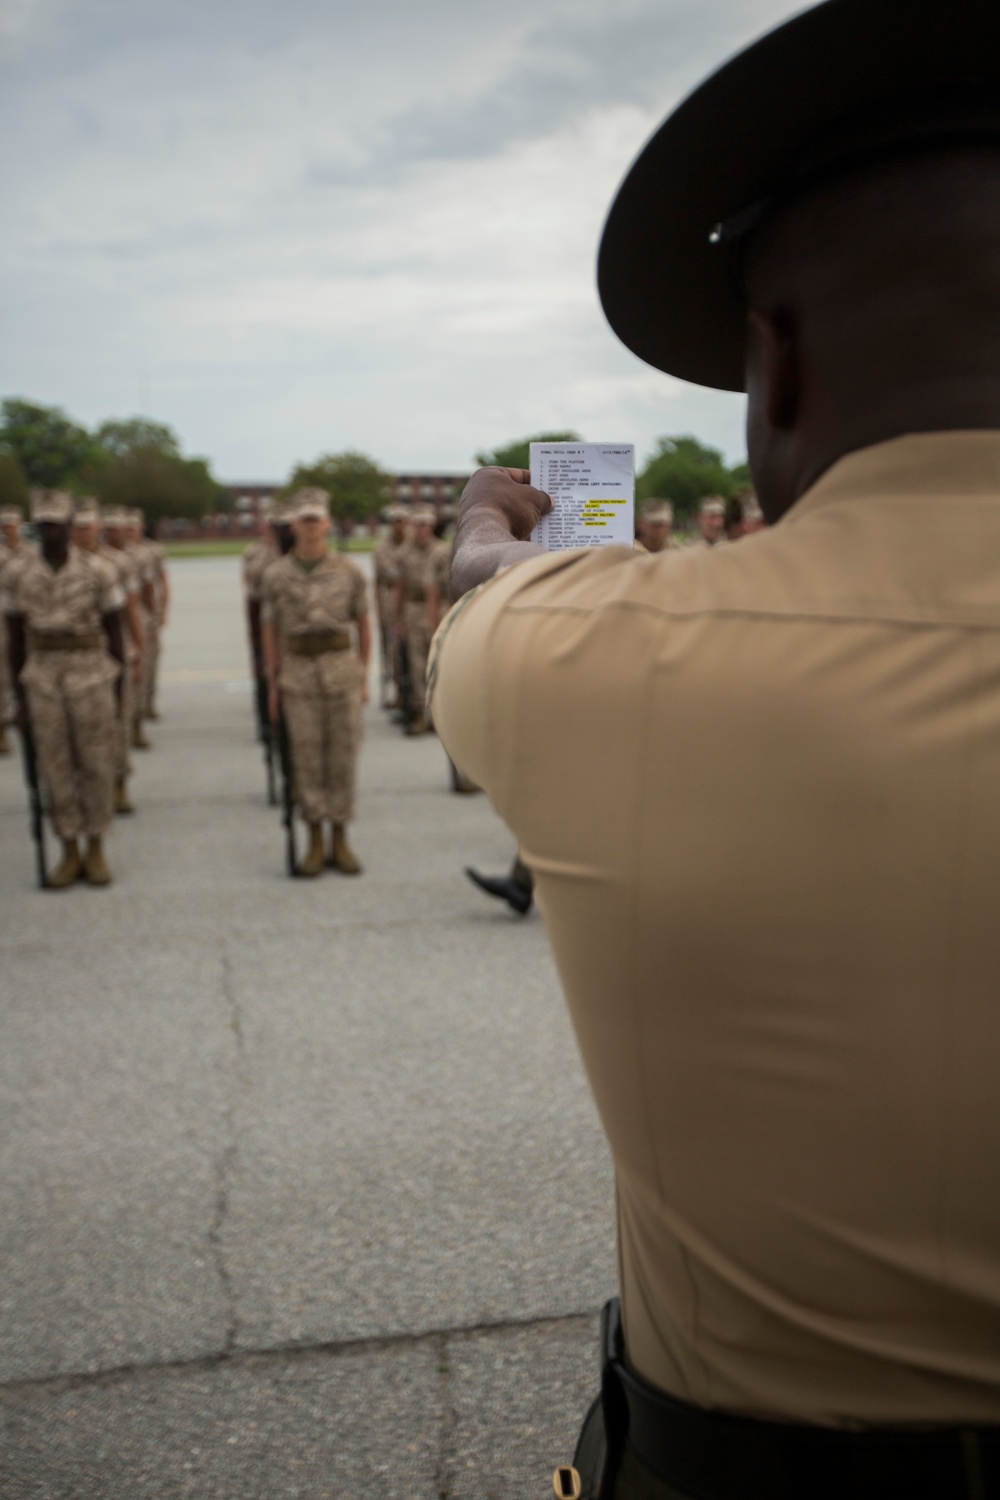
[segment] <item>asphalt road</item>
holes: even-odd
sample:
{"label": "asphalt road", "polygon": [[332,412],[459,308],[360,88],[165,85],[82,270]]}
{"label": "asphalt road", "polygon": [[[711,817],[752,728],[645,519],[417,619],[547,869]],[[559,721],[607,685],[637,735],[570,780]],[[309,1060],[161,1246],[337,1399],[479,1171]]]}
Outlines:
{"label": "asphalt road", "polygon": [[513,845],[484,798],[452,795],[443,751],[433,737],[408,742],[376,707],[369,708],[354,845],[366,868],[360,879],[287,880],[278,815],[265,804],[260,749],[254,741],[236,558],[173,563],[175,597],[153,750],[136,754],[135,817],[118,820],[107,852],[117,880],[109,890],[36,891],[20,767],[14,755],[0,762],[0,1489],[2,1500],[342,1497],[546,1497],[555,1464],[568,1460],[581,1415],[596,1386],[596,1312],[615,1284],[611,1170],[537,914],[521,921],[472,889],[461,867],[506,868]]}

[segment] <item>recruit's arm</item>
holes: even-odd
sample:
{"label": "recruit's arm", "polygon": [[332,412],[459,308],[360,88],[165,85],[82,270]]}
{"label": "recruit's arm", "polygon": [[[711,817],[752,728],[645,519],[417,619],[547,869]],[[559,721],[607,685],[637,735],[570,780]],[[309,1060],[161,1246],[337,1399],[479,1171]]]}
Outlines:
{"label": "recruit's arm", "polygon": [[545,554],[545,549],[528,540],[538,520],[553,509],[550,496],[530,486],[530,471],[491,467],[476,471],[466,486],[461,503],[451,566],[452,592],[456,598],[489,579],[500,569]]}

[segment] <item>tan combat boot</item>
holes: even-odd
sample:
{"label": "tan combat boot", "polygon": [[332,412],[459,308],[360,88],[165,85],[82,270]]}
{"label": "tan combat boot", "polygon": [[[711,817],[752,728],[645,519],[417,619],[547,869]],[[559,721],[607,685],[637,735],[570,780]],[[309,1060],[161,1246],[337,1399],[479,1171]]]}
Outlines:
{"label": "tan combat boot", "polygon": [[411,736],[422,735],[428,733],[428,723],[424,712],[420,711],[414,715],[407,727],[407,734]]}
{"label": "tan combat boot", "polygon": [[128,796],[125,778],[117,778],[115,784],[115,792],[114,809],[116,814],[122,815],[131,814],[134,810]]}
{"label": "tan combat boot", "polygon": [[298,874],[312,878],[321,874],[324,868],[324,849],[321,823],[310,823],[309,828],[309,848],[305,858],[298,864]]}
{"label": "tan combat boot", "polygon": [[95,886],[105,886],[111,884],[112,876],[104,855],[101,838],[98,834],[89,837],[87,850],[84,862],[84,871],[87,882]]}
{"label": "tan combat boot", "polygon": [[146,749],[150,748],[150,743],[145,734],[143,729],[141,720],[135,719],[133,723],[131,742],[132,747],[138,749]]}
{"label": "tan combat boot", "polygon": [[74,884],[81,874],[82,866],[77,838],[63,839],[63,853],[61,862],[47,878],[47,887],[53,889],[64,889]]}
{"label": "tan combat boot", "polygon": [[6,725],[0,724],[0,754],[9,754],[11,749]]}
{"label": "tan combat boot", "polygon": [[330,866],[345,874],[361,874],[363,868],[347,842],[345,826],[341,823],[332,823]]}

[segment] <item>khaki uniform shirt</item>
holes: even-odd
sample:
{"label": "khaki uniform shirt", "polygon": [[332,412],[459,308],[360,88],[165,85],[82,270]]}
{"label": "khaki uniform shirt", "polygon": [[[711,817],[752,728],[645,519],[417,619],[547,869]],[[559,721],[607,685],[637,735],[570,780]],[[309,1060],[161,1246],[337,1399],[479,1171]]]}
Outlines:
{"label": "khaki uniform shirt", "polygon": [[434,720],[450,756],[489,793],[530,864],[573,1021],[616,1165],[622,1294],[628,1354],[656,1386],[704,1407],[823,1423],[1000,1423],[1000,431],[915,435],[852,454],[833,466],[779,524],[730,546],[650,556],[612,549],[554,556],[512,568],[456,606],[438,634],[432,673]]}
{"label": "khaki uniform shirt", "polygon": [[122,609],[126,598],[114,568],[105,559],[72,546],[63,567],[54,571],[39,551],[35,552],[14,570],[5,570],[2,587],[3,613],[24,615],[28,629],[28,659],[21,673],[21,682],[42,693],[79,692],[118,676],[119,666],[101,644],[93,649],[42,651],[31,650],[31,631],[48,632],[80,636],[100,634],[103,616]]}
{"label": "khaki uniform shirt", "polygon": [[[282,644],[290,637],[355,626],[368,612],[366,579],[356,564],[330,551],[308,572],[290,552],[273,563],[264,575],[262,621],[272,623]],[[284,692],[324,693],[361,683],[361,661],[356,650],[329,651],[315,657],[298,656],[282,649],[280,684]]]}
{"label": "khaki uniform shirt", "polygon": [[243,556],[243,573],[247,599],[259,603],[262,599],[262,583],[264,572],[281,555],[277,547],[272,542],[261,539],[249,545]]}

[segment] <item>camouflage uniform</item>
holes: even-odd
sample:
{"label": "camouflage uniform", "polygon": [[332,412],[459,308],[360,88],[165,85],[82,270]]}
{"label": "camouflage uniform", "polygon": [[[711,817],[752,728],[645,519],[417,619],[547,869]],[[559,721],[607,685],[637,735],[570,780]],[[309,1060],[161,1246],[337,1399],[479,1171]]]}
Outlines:
{"label": "camouflage uniform", "polygon": [[402,582],[404,603],[403,624],[409,660],[411,684],[411,707],[415,715],[422,716],[425,708],[425,683],[428,652],[432,633],[428,605],[431,588],[435,586],[440,565],[437,561],[437,544],[432,538],[425,548],[411,542],[401,549],[397,565],[397,577]]}
{"label": "camouflage uniform", "polygon": [[270,538],[262,538],[249,545],[243,555],[242,567],[246,597],[256,602],[261,602],[263,597],[262,589],[263,575],[272,562],[276,561],[280,555],[278,548]]}
{"label": "camouflage uniform", "polygon": [[[135,595],[138,615],[140,640],[137,646],[130,638],[127,643],[127,670],[123,681],[121,711],[125,732],[131,745],[146,749],[149,743],[142,734],[141,686],[135,683],[132,675],[136,653],[140,654],[144,659],[148,613],[143,604],[143,587],[148,581],[148,562],[126,538],[131,524],[129,513],[121,508],[111,508],[103,514],[103,521],[106,537],[102,552],[120,572],[127,572],[130,582],[127,592]],[[112,540],[112,532],[120,540]]]}
{"label": "camouflage uniform", "polygon": [[263,579],[263,620],[272,624],[279,640],[281,662],[278,683],[291,746],[298,805],[306,822],[315,825],[326,819],[341,825],[353,818],[357,761],[362,735],[362,663],[355,647],[354,625],[367,615],[367,584],[358,566],[331,552],[309,567],[288,554],[270,564]]}
{"label": "camouflage uniform", "polygon": [[[131,554],[138,572],[140,586],[138,599],[141,628],[141,675],[132,697],[133,743],[139,744],[143,738],[141,731],[142,720],[148,716],[148,699],[155,672],[155,664],[159,654],[157,606],[157,564],[152,545],[140,535],[131,539],[124,549]],[[132,526],[140,525],[131,514],[129,518]]]}
{"label": "camouflage uniform", "polygon": [[[135,713],[134,702],[137,690],[133,674],[139,650],[127,629],[124,634],[125,666],[115,720],[115,777],[122,785],[132,773],[132,765],[130,755],[131,729]],[[103,542],[99,545],[97,554],[114,568],[126,602],[133,598],[138,604],[140,592],[139,572],[135,560],[126,549],[113,547]]]}
{"label": "camouflage uniform", "polygon": [[[0,737],[6,741],[6,728],[13,718],[13,697],[9,666],[6,627],[4,617],[0,612]],[[0,542],[0,588],[2,588],[5,571],[16,558],[23,558],[30,548],[22,540],[16,548]],[[20,526],[22,519],[19,511],[5,509],[0,515],[0,524]]]}
{"label": "camouflage uniform", "polygon": [[451,591],[451,576],[452,543],[443,539],[438,539],[432,544],[434,552],[433,579],[438,589],[441,617],[445,614],[454,602]]}
{"label": "camouflage uniform", "polygon": [[166,550],[160,542],[147,538],[141,544],[147,556],[152,577],[153,593],[153,603],[142,682],[141,711],[145,719],[154,717],[163,624],[166,604]]}
{"label": "camouflage uniform", "polygon": [[[390,675],[398,690],[399,676],[398,653],[394,647],[393,628],[395,617],[395,594],[399,557],[406,544],[405,538],[397,543],[390,534],[378,542],[373,552],[374,584],[380,633],[381,656],[383,672],[383,685]],[[395,506],[388,511],[390,524],[408,519],[405,507]]]}
{"label": "camouflage uniform", "polygon": [[115,682],[121,669],[106,649],[101,629],[102,616],[121,609],[125,598],[114,569],[106,560],[71,546],[66,563],[55,572],[38,552],[30,555],[3,584],[3,612],[26,617],[28,657],[19,679],[25,689],[39,766],[53,828],[64,841],[102,835],[112,823],[115,758]]}

